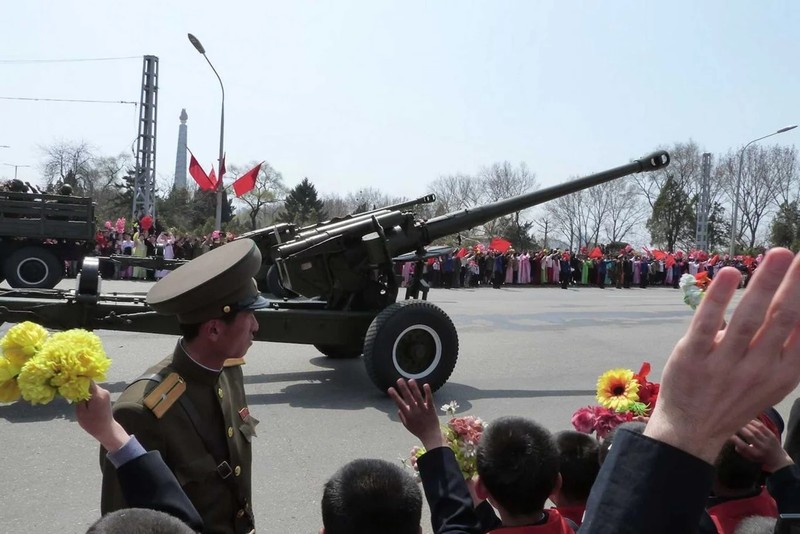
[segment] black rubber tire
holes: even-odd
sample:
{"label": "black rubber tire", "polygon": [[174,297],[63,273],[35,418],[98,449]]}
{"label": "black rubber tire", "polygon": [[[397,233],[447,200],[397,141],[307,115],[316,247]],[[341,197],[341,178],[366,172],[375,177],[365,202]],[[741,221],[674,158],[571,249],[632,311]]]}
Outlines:
{"label": "black rubber tire", "polygon": [[10,286],[16,288],[36,288],[51,289],[62,280],[64,273],[64,266],[54,253],[44,248],[33,246],[18,248],[5,262],[4,274]]}
{"label": "black rubber tire", "polygon": [[392,304],[380,312],[372,322],[366,334],[364,348],[364,359],[367,372],[374,384],[383,392],[395,385],[397,378],[415,379],[419,383],[428,383],[434,392],[445,384],[455,367],[458,356],[459,344],[456,328],[445,312],[431,302],[416,300],[407,300]]}
{"label": "black rubber tire", "polygon": [[327,357],[333,359],[349,359],[361,356],[363,349],[363,345],[315,345],[314,345],[316,349]]}

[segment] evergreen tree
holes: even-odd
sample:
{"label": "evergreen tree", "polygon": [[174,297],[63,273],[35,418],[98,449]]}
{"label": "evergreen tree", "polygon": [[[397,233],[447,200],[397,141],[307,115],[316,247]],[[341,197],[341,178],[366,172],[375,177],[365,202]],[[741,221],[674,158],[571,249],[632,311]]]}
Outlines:
{"label": "evergreen tree", "polygon": [[772,223],[770,230],[770,239],[773,246],[789,247],[796,251],[797,242],[800,240],[798,233],[798,225],[800,222],[800,214],[798,211],[797,201],[789,203],[782,203]]}
{"label": "evergreen tree", "polygon": [[677,243],[691,241],[694,237],[696,218],[689,196],[685,190],[670,176],[665,183],[653,205],[653,210],[651,216],[646,225],[651,234],[653,243],[657,243],[669,250],[674,250]]}
{"label": "evergreen tree", "polygon": [[318,194],[314,185],[310,182],[308,178],[304,178],[303,181],[289,192],[284,203],[284,211],[278,215],[278,219],[283,222],[293,223],[299,226],[321,222],[326,219],[327,215],[324,206],[324,202],[318,198]]}

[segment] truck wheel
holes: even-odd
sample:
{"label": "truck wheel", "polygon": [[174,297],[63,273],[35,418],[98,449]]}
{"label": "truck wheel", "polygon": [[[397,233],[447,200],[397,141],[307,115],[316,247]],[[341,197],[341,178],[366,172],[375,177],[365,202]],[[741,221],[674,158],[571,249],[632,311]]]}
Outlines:
{"label": "truck wheel", "polygon": [[377,315],[367,331],[364,347],[364,361],[369,376],[375,385],[384,392],[395,383],[398,378],[415,379],[418,383],[428,383],[433,391],[444,385],[455,367],[458,355],[458,336],[452,321],[440,308],[426,301],[407,300],[391,304]]}
{"label": "truck wheel", "polygon": [[24,247],[15,251],[5,262],[5,276],[11,286],[17,288],[40,288],[51,289],[63,278],[64,270],[62,263],[51,251],[38,247]]}
{"label": "truck wheel", "polygon": [[347,359],[360,357],[363,351],[363,345],[357,344],[359,345],[314,345],[317,350],[329,358],[336,359]]}

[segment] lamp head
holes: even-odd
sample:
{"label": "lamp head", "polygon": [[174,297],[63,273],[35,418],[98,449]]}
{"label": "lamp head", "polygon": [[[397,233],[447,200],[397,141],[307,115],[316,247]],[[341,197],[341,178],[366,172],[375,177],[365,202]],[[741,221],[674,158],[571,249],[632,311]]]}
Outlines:
{"label": "lamp head", "polygon": [[794,129],[797,128],[797,125],[791,125],[780,129],[775,133],[783,133]]}
{"label": "lamp head", "polygon": [[202,54],[206,53],[204,48],[200,41],[196,38],[193,34],[189,33],[188,38],[192,44],[196,49],[196,50]]}

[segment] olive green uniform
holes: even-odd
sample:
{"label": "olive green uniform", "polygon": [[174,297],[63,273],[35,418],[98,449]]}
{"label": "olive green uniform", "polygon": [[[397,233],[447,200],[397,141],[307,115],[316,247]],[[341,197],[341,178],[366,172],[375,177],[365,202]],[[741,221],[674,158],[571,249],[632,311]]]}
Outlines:
{"label": "olive green uniform", "polygon": [[[179,342],[173,355],[147,370],[143,378],[130,384],[114,405],[114,418],[148,450],[158,450],[203,519],[205,533],[247,533],[255,529],[251,505],[251,443],[258,421],[249,415],[244,391],[242,371],[239,365],[227,366],[220,372],[208,369],[194,362],[186,353]],[[101,509],[103,514],[126,507],[114,470],[103,454],[103,479]],[[145,400],[157,386],[175,372],[185,382],[185,392],[174,391],[164,397],[170,405],[158,418],[155,411],[145,406]]]}

